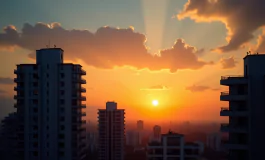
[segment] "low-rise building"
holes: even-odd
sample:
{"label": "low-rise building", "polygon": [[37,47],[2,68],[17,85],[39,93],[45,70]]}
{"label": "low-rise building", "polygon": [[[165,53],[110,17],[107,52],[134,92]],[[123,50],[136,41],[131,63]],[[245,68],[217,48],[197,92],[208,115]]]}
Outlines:
{"label": "low-rise building", "polygon": [[161,142],[159,142],[155,141],[148,144],[147,149],[147,159],[150,160],[197,160],[201,158],[201,153],[203,150],[203,146],[197,143],[185,143],[184,136],[184,135],[176,133],[170,132],[167,134],[162,134],[161,138]]}

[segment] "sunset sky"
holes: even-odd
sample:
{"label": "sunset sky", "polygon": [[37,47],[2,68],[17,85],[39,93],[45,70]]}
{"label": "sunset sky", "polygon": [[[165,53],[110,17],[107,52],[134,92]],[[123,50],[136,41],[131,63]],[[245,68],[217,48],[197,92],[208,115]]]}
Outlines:
{"label": "sunset sky", "polygon": [[[105,108],[105,102],[109,100],[118,102],[118,108],[126,109],[126,121],[141,119],[148,121],[222,121],[226,119],[219,117],[220,108],[229,106],[226,102],[219,102],[220,91],[226,91],[227,88],[219,85],[221,75],[241,75],[243,71],[242,63],[247,51],[265,53],[265,29],[263,32],[265,9],[265,2],[261,0],[118,0],[48,0],[44,1],[28,0],[21,1],[9,0],[0,2],[0,55],[0,118],[14,110],[13,105],[14,85],[13,80],[14,76],[13,71],[18,63],[34,63],[35,49],[45,48],[48,43],[63,48],[66,62],[80,63],[87,72],[86,78],[87,98],[87,119],[95,121],[97,116],[97,108]],[[156,107],[152,103],[156,99],[159,103]]]}

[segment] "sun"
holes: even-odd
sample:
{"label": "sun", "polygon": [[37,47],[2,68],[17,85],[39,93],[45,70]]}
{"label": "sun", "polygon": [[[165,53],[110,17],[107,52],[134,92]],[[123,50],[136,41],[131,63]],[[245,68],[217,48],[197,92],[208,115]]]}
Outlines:
{"label": "sun", "polygon": [[159,104],[158,101],[159,100],[153,100],[152,102],[153,106],[157,106]]}

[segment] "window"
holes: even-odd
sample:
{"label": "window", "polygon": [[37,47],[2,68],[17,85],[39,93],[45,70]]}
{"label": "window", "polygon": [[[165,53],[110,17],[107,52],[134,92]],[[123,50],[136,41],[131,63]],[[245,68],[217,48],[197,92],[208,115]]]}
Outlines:
{"label": "window", "polygon": [[38,100],[37,99],[33,99],[33,104],[38,104]]}
{"label": "window", "polygon": [[64,82],[60,82],[61,87],[63,87],[64,86]]}
{"label": "window", "polygon": [[46,77],[49,78],[49,74],[46,74]]}
{"label": "window", "polygon": [[[49,134],[47,134],[46,137],[49,138]],[[47,143],[47,146],[49,146],[49,143]]]}
{"label": "window", "polygon": [[59,148],[64,148],[64,146],[65,146],[63,142],[61,142],[58,144]]}
{"label": "window", "polygon": [[58,137],[60,139],[64,139],[65,138],[64,134],[59,134]]}
{"label": "window", "polygon": [[46,119],[47,117],[47,121],[49,121],[49,117],[47,115]]}
{"label": "window", "polygon": [[49,87],[49,83],[47,83],[47,87]]}
{"label": "window", "polygon": [[33,67],[33,70],[37,70],[38,68],[37,64],[36,66],[35,64]]}
{"label": "window", "polygon": [[64,104],[65,103],[64,99],[61,99],[60,102],[60,104]]}
{"label": "window", "polygon": [[66,119],[64,117],[60,117],[60,121],[64,121]]}
{"label": "window", "polygon": [[47,64],[47,69],[49,69],[49,64]]}
{"label": "window", "polygon": [[64,130],[65,128],[64,124],[63,126],[62,124],[60,127],[61,130]]}
{"label": "window", "polygon": [[49,108],[47,108],[47,113],[49,113]]}
{"label": "window", "polygon": [[38,130],[38,126],[34,125],[33,128],[33,130]]}
{"label": "window", "polygon": [[64,78],[65,76],[65,74],[63,73],[61,73],[61,78]]}
{"label": "window", "polygon": [[65,91],[64,93],[64,90],[61,90],[60,93],[62,95],[64,95]]}
{"label": "window", "polygon": [[49,130],[49,126],[46,126],[46,129]]}
{"label": "window", "polygon": [[[49,143],[46,144],[47,148],[49,148]],[[47,137],[48,137],[48,136],[47,135]]]}
{"label": "window", "polygon": [[38,79],[38,74],[34,73],[33,76],[34,79]]}
{"label": "window", "polygon": [[33,112],[36,113],[38,112],[38,108],[33,108]]}
{"label": "window", "polygon": [[34,142],[33,145],[34,147],[38,147],[38,142]]}
{"label": "window", "polygon": [[61,157],[64,156],[64,152],[60,151],[59,154]]}
{"label": "window", "polygon": [[37,87],[38,85],[37,81],[36,83],[35,81],[33,84],[34,87]]}
{"label": "window", "polygon": [[34,90],[33,93],[33,95],[38,95],[38,90]]}
{"label": "window", "polygon": [[38,138],[38,134],[33,134],[33,138]]}
{"label": "window", "polygon": [[36,151],[34,151],[33,154],[34,156],[38,156],[38,152]]}

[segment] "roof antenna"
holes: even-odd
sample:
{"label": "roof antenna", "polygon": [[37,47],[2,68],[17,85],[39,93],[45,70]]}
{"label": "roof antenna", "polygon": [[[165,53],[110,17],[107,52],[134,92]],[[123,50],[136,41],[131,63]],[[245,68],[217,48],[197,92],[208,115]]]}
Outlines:
{"label": "roof antenna", "polygon": [[56,45],[54,45],[54,48],[56,48]]}
{"label": "roof antenna", "polygon": [[249,55],[249,52],[247,52],[247,55]]}
{"label": "roof antenna", "polygon": [[251,51],[249,51],[249,54],[251,54]]}

